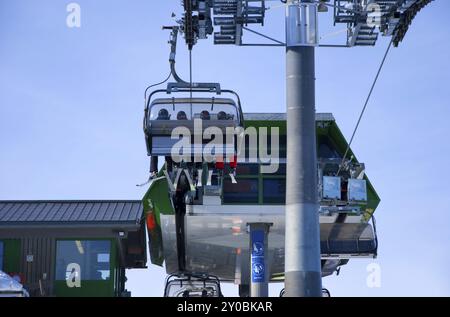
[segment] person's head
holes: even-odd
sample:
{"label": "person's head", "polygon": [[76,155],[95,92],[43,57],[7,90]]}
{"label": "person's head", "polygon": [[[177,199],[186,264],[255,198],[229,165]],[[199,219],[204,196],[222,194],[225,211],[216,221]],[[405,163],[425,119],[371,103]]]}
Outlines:
{"label": "person's head", "polygon": [[218,120],[227,120],[228,118],[227,114],[223,111],[220,111],[217,116]]}
{"label": "person's head", "polygon": [[185,112],[183,111],[179,111],[177,115],[177,120],[187,120],[187,116]]}
{"label": "person's head", "polygon": [[164,108],[162,109],[158,112],[158,115],[157,120],[169,120],[170,116],[169,117],[169,113],[167,109]]}
{"label": "person's head", "polygon": [[210,113],[206,110],[205,110],[201,112],[200,117],[203,120],[210,120]]}

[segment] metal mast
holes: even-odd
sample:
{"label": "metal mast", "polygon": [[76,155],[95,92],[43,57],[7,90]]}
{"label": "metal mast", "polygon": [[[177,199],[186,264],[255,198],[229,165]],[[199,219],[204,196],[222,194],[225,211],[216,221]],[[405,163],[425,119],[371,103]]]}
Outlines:
{"label": "metal mast", "polygon": [[[315,46],[304,46],[307,33],[316,29],[317,20],[311,15],[309,20],[307,14],[314,14],[313,6],[300,5],[294,0],[288,0],[286,23],[287,44],[286,53],[287,120],[287,170],[286,197],[285,284],[286,296],[293,297],[304,297],[321,296],[322,291],[320,251],[320,236],[317,183],[316,177],[317,163],[315,116]],[[311,1],[301,0],[303,4]]]}

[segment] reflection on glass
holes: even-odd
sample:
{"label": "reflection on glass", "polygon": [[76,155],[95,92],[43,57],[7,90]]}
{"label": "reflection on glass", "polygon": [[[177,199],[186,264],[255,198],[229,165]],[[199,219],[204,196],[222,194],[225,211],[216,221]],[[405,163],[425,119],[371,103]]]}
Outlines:
{"label": "reflection on glass", "polygon": [[156,104],[151,107],[150,114],[150,120],[191,120],[195,119],[210,120],[237,120],[237,110],[234,104],[220,104],[198,103],[193,103],[191,109],[191,104],[179,103],[162,103],[160,104]]}

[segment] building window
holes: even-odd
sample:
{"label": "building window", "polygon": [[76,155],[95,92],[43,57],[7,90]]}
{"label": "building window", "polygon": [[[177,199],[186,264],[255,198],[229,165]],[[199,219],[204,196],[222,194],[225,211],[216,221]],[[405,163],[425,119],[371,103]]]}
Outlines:
{"label": "building window", "polygon": [[258,204],[258,179],[237,179],[237,183],[233,184],[229,178],[224,179],[223,194],[223,199],[225,204]]}
{"label": "building window", "polygon": [[4,257],[4,242],[2,241],[0,241],[0,271],[3,271]]}
{"label": "building window", "polygon": [[268,204],[285,204],[286,190],[286,179],[282,178],[278,179],[264,179],[263,184],[263,203]]}
{"label": "building window", "polygon": [[71,241],[57,241],[56,264],[56,280],[66,280],[74,273],[69,270],[74,264],[79,266],[81,275],[81,280],[95,281],[102,280],[109,280],[111,275],[110,261],[111,247],[111,242],[107,240],[93,240],[87,241],[73,240]]}

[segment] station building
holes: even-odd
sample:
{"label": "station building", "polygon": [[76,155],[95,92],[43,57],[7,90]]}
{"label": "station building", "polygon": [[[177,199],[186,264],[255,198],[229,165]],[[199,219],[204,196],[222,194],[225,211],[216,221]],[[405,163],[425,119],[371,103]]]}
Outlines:
{"label": "station building", "polygon": [[142,201],[0,201],[0,270],[20,280],[31,296],[84,297],[97,296],[108,297],[132,295],[125,289],[126,269],[134,269],[145,268],[147,259],[145,227]]}

